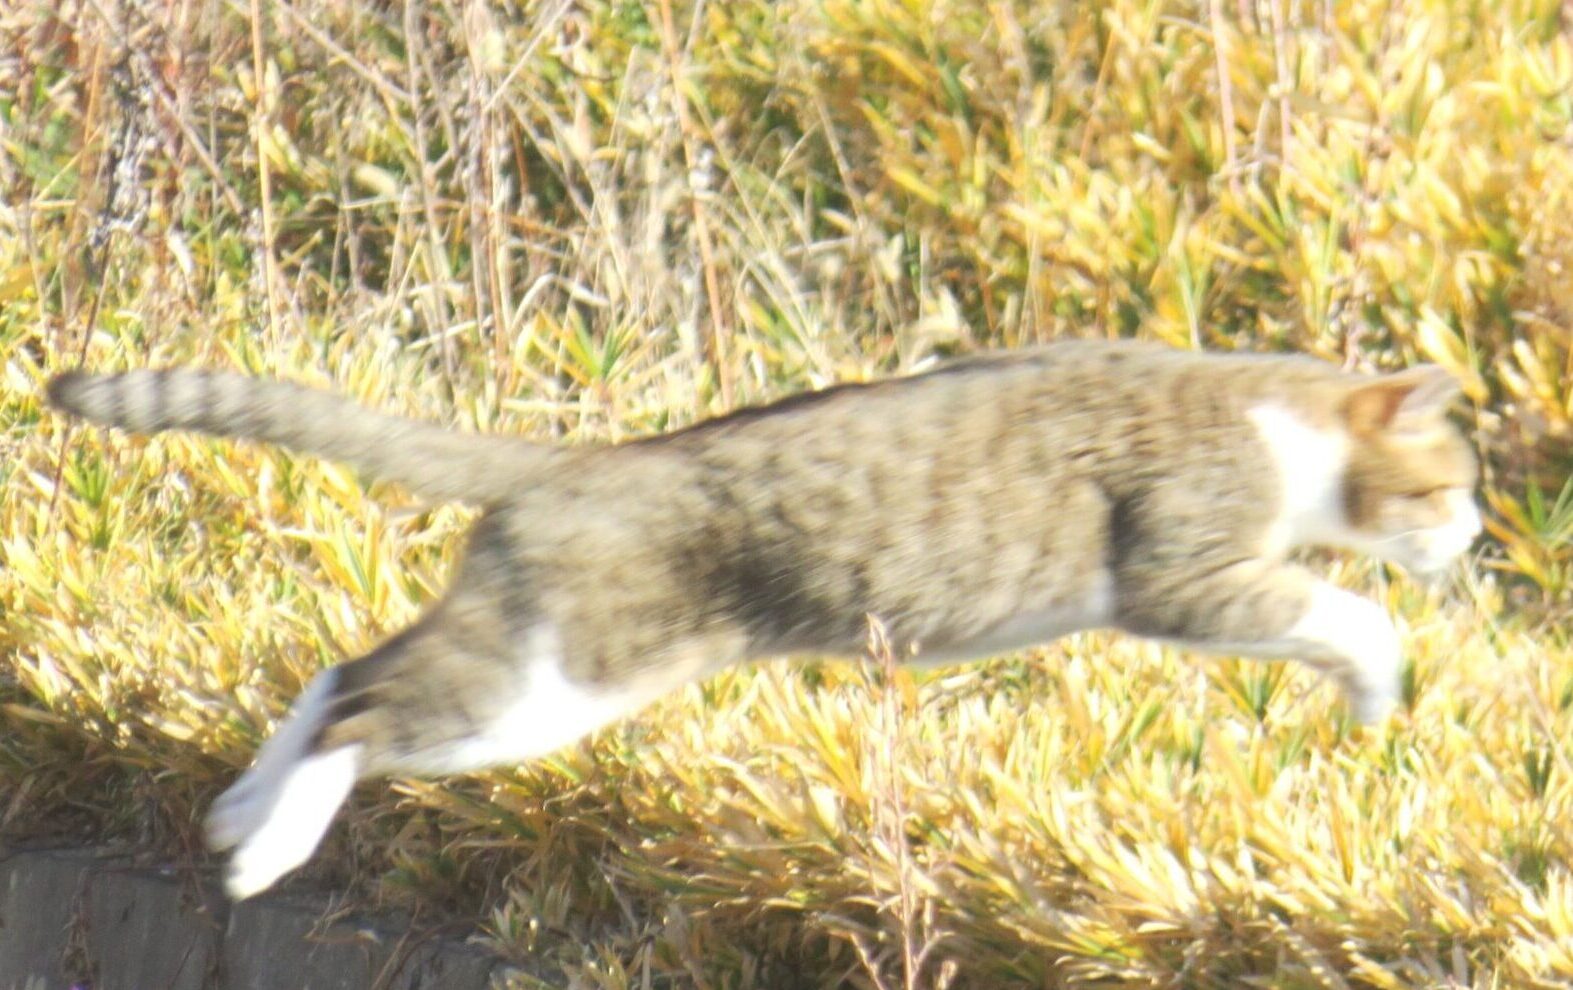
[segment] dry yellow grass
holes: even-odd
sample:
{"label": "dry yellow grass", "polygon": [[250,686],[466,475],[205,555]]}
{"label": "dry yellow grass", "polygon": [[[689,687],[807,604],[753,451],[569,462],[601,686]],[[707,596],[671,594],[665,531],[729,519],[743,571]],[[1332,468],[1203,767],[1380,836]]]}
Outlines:
{"label": "dry yellow grass", "polygon": [[465,779],[368,786],[315,869],[374,898],[480,917],[504,951],[541,958],[576,987],[650,986],[1563,987],[1573,983],[1573,632],[1573,48],[1561,3],[1062,3],[1021,0],[735,0],[706,3],[158,3],[120,0],[0,8],[0,425],[0,652],[0,825],[72,825],[189,850],[199,815],[311,672],[400,625],[439,588],[465,513],[365,492],[343,469],[245,445],[76,431],[38,407],[37,386],[52,369],[199,362],[329,382],[384,407],[570,443],[616,440],[809,386],[910,367],[937,353],[1073,334],[1145,335],[1181,346],[1291,348],[1383,367],[1433,359],[1465,377],[1488,470],[1492,538],[1454,586],[1433,590],[1348,560],[1327,565],[1395,610],[1414,662],[1410,713],[1379,733],[1353,731],[1310,677],[1292,668],[1206,663],[1125,639],[1085,635],[1036,653],[923,678],[846,666],[765,667],[726,674],[539,764]]}

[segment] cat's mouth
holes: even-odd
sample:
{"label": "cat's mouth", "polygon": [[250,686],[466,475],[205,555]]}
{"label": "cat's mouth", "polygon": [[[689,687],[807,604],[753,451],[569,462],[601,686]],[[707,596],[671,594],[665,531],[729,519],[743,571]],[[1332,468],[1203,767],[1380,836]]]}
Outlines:
{"label": "cat's mouth", "polygon": [[1478,519],[1472,523],[1462,519],[1440,529],[1415,530],[1390,536],[1373,541],[1371,548],[1375,555],[1397,564],[1418,577],[1434,578],[1450,570],[1455,561],[1468,550],[1480,532]]}
{"label": "cat's mouth", "polygon": [[1407,573],[1426,582],[1435,582],[1451,572],[1458,558],[1458,553],[1443,555],[1423,555],[1408,559],[1397,558],[1393,561],[1402,566]]}

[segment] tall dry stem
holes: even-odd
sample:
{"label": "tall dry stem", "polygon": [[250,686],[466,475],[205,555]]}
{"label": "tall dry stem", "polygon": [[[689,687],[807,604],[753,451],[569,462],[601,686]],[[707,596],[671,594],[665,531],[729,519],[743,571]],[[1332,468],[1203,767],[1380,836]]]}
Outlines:
{"label": "tall dry stem", "polygon": [[[901,990],[944,990],[954,979],[956,968],[951,960],[942,960],[930,981],[927,970],[944,938],[936,929],[932,882],[915,858],[908,832],[910,816],[899,763],[906,736],[906,707],[901,684],[902,674],[884,624],[870,614],[865,665],[865,679],[878,696],[878,718],[868,752],[871,785],[870,794],[873,834],[878,844],[873,854],[891,856],[896,890],[893,899],[885,891],[874,891],[895,929],[897,944],[892,952],[877,952],[864,940],[855,943],[864,966],[880,990],[890,987],[885,974],[891,954],[899,970]],[[882,873],[877,862],[871,865],[871,877]]]}

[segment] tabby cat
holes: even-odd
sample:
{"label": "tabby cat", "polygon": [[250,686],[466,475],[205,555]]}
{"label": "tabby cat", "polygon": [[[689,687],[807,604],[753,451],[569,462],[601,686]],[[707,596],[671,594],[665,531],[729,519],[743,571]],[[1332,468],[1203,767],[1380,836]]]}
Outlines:
{"label": "tabby cat", "polygon": [[1062,342],[1037,349],[964,359],[919,376],[830,388],[614,447],[552,448],[505,436],[468,435],[367,410],[340,396],[279,382],[189,370],[59,375],[47,387],[54,407],[134,432],[186,429],[266,441],[340,461],[436,500],[464,500],[484,507],[450,591],[417,621],[365,655],[319,673],[246,773],[217,803],[207,824],[214,847],[233,849],[226,886],[237,899],[258,892],[309,857],[357,778],[386,774],[443,774],[524,760],[556,750],[680,685],[742,660],[785,654],[859,655],[871,613],[923,663],[947,663],[1020,649],[1077,631],[1105,626],[1211,653],[1299,659],[1335,678],[1361,721],[1378,721],[1400,697],[1400,642],[1379,605],[1319,580],[1285,558],[1303,545],[1349,546],[1422,573],[1439,570],[1478,534],[1473,451],[1444,416],[1458,386],[1433,365],[1379,377],[1349,374],[1307,357],[1197,354],[1132,343]]}

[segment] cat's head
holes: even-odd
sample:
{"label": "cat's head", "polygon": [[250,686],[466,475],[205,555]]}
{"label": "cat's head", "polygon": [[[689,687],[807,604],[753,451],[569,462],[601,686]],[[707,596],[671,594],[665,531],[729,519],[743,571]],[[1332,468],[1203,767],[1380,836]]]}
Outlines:
{"label": "cat's head", "polygon": [[1454,378],[1438,366],[1426,365],[1363,382],[1349,392],[1342,410],[1350,441],[1342,490],[1345,521],[1362,550],[1420,573],[1436,573],[1471,545],[1482,526],[1473,495],[1479,468],[1472,448],[1447,418],[1446,412],[1460,391]]}

